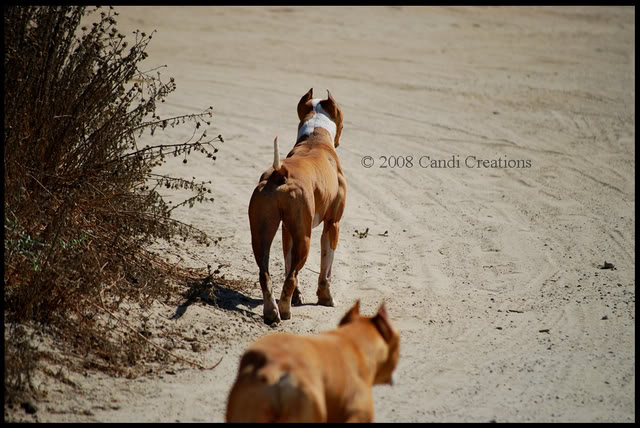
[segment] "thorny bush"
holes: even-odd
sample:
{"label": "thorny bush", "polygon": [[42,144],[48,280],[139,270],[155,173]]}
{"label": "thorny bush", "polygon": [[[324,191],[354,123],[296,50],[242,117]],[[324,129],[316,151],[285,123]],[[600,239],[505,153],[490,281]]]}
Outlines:
{"label": "thorny bush", "polygon": [[[157,241],[171,244],[189,239],[208,245],[211,241],[202,231],[171,217],[172,210],[181,205],[210,201],[208,184],[153,173],[154,169],[164,163],[168,155],[187,157],[193,150],[215,160],[214,142],[222,142],[221,135],[209,140],[200,125],[210,125],[211,107],[200,113],[163,119],[156,115],[156,105],[177,87],[173,79],[162,81],[157,70],[141,71],[138,64],[147,57],[146,48],[153,36],[137,31],[131,45],[115,26],[117,13],[110,8],[16,6],[4,8],[4,222],[4,288],[5,334],[5,351],[5,397],[26,390],[32,363],[26,364],[14,350],[27,348],[24,330],[6,325],[31,324],[47,330],[77,355],[92,356],[114,371],[133,365],[153,354],[140,337],[117,335],[97,319],[124,301],[147,302],[170,296],[175,279],[188,277],[191,272],[167,261],[149,249]],[[153,132],[192,121],[195,133],[188,142],[140,147],[138,141],[144,132]],[[164,188],[188,189],[192,196],[174,207],[158,193]],[[37,353],[25,352],[22,359],[33,357]]]}

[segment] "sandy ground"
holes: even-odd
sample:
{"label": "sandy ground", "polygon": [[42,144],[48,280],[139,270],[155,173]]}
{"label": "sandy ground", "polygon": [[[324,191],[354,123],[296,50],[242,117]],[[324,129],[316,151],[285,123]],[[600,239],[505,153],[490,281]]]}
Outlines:
{"label": "sandy ground", "polygon": [[[149,48],[148,68],[164,64],[163,77],[174,76],[179,86],[159,111],[162,116],[195,113],[211,105],[215,112],[211,133],[224,134],[217,163],[192,157],[186,166],[178,162],[167,167],[172,174],[213,181],[215,203],[183,210],[177,216],[222,239],[217,246],[198,251],[204,260],[221,269],[227,277],[252,281],[256,285],[245,293],[227,292],[222,308],[202,303],[180,308],[158,304],[153,311],[166,323],[197,336],[205,350],[191,355],[209,366],[223,358],[216,370],[180,369],[128,379],[90,373],[69,376],[79,388],[52,384],[36,416],[39,421],[223,421],[227,395],[235,376],[240,355],[250,342],[275,330],[307,334],[333,328],[355,299],[361,299],[364,313],[372,314],[384,299],[394,323],[402,333],[402,355],[395,374],[395,385],[374,387],[376,421],[635,421],[635,153],[634,8],[451,8],[119,7],[118,27],[125,32],[158,30]],[[344,111],[345,123],[339,155],[348,180],[348,196],[333,273],[334,309],[310,305],[293,308],[293,318],[272,329],[261,322],[262,302],[250,242],[246,206],[259,176],[272,162],[272,139],[278,134],[283,157],[296,140],[296,102],[312,86],[317,97],[329,89]],[[310,257],[299,279],[305,302],[314,303],[319,262],[319,228],[314,230]],[[284,271],[279,233],[272,247],[271,269],[279,295]],[[191,128],[157,136],[153,142],[187,140]],[[489,167],[500,159],[516,161],[519,167]],[[364,168],[363,157],[370,156],[374,167]],[[615,264],[614,270],[600,268],[605,261]]]}

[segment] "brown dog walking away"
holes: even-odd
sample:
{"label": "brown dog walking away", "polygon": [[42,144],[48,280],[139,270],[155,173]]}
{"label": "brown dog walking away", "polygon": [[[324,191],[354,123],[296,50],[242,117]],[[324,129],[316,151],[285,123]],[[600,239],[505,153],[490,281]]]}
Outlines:
{"label": "brown dog walking away", "polygon": [[[274,141],[274,165],[263,173],[252,195],[248,208],[253,251],[259,270],[259,276],[264,302],[264,322],[269,323],[291,318],[291,304],[302,304],[297,277],[307,259],[310,246],[311,230],[320,223],[324,223],[321,241],[321,264],[317,291],[318,305],[335,306],[330,291],[331,269],[339,235],[339,223],[344,210],[346,198],[346,180],[335,149],[339,144],[343,123],[342,111],[329,92],[327,100],[313,99],[313,88],[300,99],[297,108],[299,121],[297,142],[284,160],[280,160],[277,137]],[[270,246],[282,220],[282,237],[286,277],[278,307],[273,296],[269,264]]]}
{"label": "brown dog walking away", "polygon": [[271,334],[260,339],[248,348],[241,359],[237,377],[229,395],[226,416],[227,422],[295,422],[372,422],[374,417],[372,391],[373,384],[392,384],[392,375],[399,358],[399,333],[391,326],[384,303],[374,317],[361,317],[359,311],[359,300],[340,321],[338,329],[311,336],[298,336],[286,333]]}

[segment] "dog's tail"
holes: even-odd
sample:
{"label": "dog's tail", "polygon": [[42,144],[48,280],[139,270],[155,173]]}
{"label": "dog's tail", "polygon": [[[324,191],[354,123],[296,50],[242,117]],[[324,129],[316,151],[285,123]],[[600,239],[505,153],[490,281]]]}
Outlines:
{"label": "dog's tail", "polygon": [[276,136],[274,140],[274,158],[273,167],[276,171],[280,169],[281,167],[280,157],[279,154],[278,137]]}

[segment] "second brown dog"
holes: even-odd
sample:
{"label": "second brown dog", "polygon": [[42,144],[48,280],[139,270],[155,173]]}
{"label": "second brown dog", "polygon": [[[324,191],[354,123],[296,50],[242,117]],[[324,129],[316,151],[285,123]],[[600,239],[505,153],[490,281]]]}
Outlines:
{"label": "second brown dog", "polygon": [[338,329],[311,336],[298,336],[286,333],[278,333],[262,337],[248,349],[241,359],[237,377],[229,396],[226,417],[227,422],[372,422],[374,418],[372,388],[373,384],[392,384],[392,375],[399,358],[399,333],[391,326],[384,303],[373,318],[360,316],[358,300],[340,322]]}

